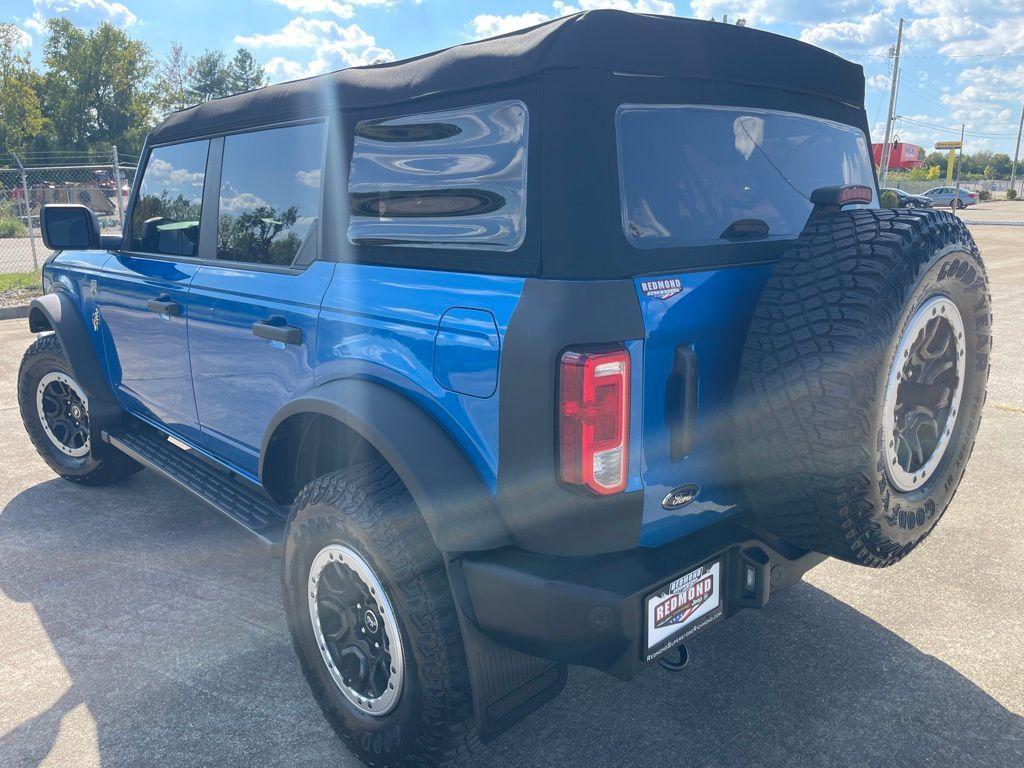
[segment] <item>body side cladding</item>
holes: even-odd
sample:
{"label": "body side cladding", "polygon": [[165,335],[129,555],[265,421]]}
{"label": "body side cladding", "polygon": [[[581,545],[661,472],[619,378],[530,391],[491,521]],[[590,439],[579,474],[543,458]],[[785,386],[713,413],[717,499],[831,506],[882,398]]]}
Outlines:
{"label": "body side cladding", "polygon": [[[73,297],[64,290],[57,290],[32,300],[29,311],[29,329],[34,333],[53,331],[59,339],[65,356],[76,380],[83,388],[88,396],[92,428],[98,438],[98,429],[111,423],[122,415],[121,408],[109,387],[102,367],[97,357],[84,320]],[[102,441],[96,440],[93,445],[102,445]]]}
{"label": "body side cladding", "polygon": [[[633,281],[565,281],[533,279],[525,281],[522,295],[506,332],[500,372],[498,505],[508,529],[523,548],[536,552],[565,555],[595,554],[633,548],[639,542],[643,513],[643,491],[635,488],[619,494],[597,497],[567,488],[560,483],[557,474],[556,378],[561,352],[571,346],[615,343],[643,339],[646,333]],[[631,476],[637,452],[636,431],[631,438]]]}
{"label": "body side cladding", "polygon": [[260,457],[259,478],[266,488],[269,471],[265,461],[275,431],[290,417],[302,414],[321,415],[338,421],[362,437],[388,461],[405,484],[420,510],[438,548],[443,552],[481,551],[510,544],[510,538],[500,520],[485,482],[458,446],[436,421],[405,397],[387,386],[363,379],[348,378],[328,382],[282,407],[271,420],[265,432]]}

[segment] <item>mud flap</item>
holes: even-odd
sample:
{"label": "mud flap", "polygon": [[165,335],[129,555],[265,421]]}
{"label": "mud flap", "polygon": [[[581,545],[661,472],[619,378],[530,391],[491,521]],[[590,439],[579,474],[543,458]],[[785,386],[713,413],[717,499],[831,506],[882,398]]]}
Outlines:
{"label": "mud flap", "polygon": [[567,677],[567,665],[523,653],[496,642],[483,634],[468,613],[470,604],[458,560],[447,562],[449,578],[456,603],[470,675],[474,712],[480,740],[486,744],[553,699],[563,690]]}

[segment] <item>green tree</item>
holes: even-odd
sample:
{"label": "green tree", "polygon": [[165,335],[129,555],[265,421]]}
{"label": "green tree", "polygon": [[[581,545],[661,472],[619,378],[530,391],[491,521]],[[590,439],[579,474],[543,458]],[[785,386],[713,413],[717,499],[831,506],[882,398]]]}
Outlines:
{"label": "green tree", "polygon": [[138,152],[152,116],[153,94],[148,86],[153,64],[146,46],[108,23],[104,23],[92,31],[83,31],[64,18],[52,18],[47,21],[49,36],[44,46],[44,59],[47,69],[44,84],[44,109],[51,119],[59,142],[65,147],[86,150],[98,145],[116,143],[131,152]]}
{"label": "green tree", "polygon": [[230,91],[229,76],[224,52],[208,50],[195,59],[188,82],[187,96],[191,104],[195,104],[229,95]]}
{"label": "green tree", "polygon": [[1012,160],[1008,154],[1002,153],[996,153],[992,155],[991,164],[992,170],[995,178],[1004,179],[1009,178],[1012,165]]}
{"label": "green tree", "polygon": [[239,48],[227,66],[228,76],[228,88],[231,93],[239,93],[264,87],[268,82],[265,71],[252,54],[246,48]]}
{"label": "green tree", "polygon": [[193,62],[186,52],[182,44],[173,41],[168,53],[158,66],[155,90],[157,109],[164,114],[184,109],[192,105],[189,98],[189,85],[194,66]]}
{"label": "green tree", "polygon": [[37,92],[38,76],[33,70],[28,55],[18,53],[22,36],[17,26],[3,22],[0,26],[0,148],[8,152],[22,151],[47,130],[48,124],[44,117]]}

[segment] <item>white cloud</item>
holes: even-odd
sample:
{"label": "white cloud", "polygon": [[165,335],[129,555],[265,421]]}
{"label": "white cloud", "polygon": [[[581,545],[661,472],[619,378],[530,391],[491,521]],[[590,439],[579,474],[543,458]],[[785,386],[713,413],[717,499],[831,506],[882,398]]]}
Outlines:
{"label": "white cloud", "polygon": [[675,3],[664,0],[576,0],[574,4],[560,0],[554,0],[551,13],[540,11],[533,11],[502,16],[491,14],[480,14],[473,18],[469,24],[472,36],[476,38],[484,38],[504,34],[540,24],[552,18],[591,10],[610,9],[634,12],[667,15],[676,15]]}
{"label": "white cloud", "polygon": [[546,14],[538,12],[528,12],[523,14],[502,16],[487,14],[478,15],[470,23],[474,36],[480,38],[492,37],[539,24],[550,19]]}
{"label": "white cloud", "polygon": [[[271,0],[276,4],[281,5],[294,12],[306,14],[330,14],[343,19],[351,19],[355,13],[354,6],[391,6],[400,0]],[[418,5],[420,0],[414,0]]]}
{"label": "white cloud", "polygon": [[201,194],[204,182],[204,172],[192,172],[182,168],[176,168],[169,162],[156,157],[150,164],[146,171],[147,180],[155,182],[161,188],[169,190],[171,195],[181,194],[190,199],[194,199],[196,195]]}
{"label": "white cloud", "polygon": [[569,3],[562,0],[556,0],[553,4],[555,13],[560,16],[585,11],[603,9],[610,9],[640,13],[645,13],[667,15],[675,15],[676,11],[674,3],[660,0],[576,0],[575,4]]}
{"label": "white cloud", "polygon": [[869,89],[881,90],[885,90],[889,89],[891,82],[891,77],[886,74],[874,74],[866,77],[866,84]]}
{"label": "white cloud", "polygon": [[267,201],[256,195],[251,193],[239,193],[232,189],[224,190],[220,198],[220,211],[235,215],[239,215],[251,212],[261,207],[270,207]]}
{"label": "white cloud", "polygon": [[841,50],[855,49],[870,52],[884,52],[895,39],[897,23],[880,11],[862,17],[855,21],[838,21],[826,22],[813,27],[805,28],[800,34],[800,40],[826,49]]}
{"label": "white cloud", "polygon": [[134,25],[139,20],[134,13],[121,3],[108,0],[33,0],[34,8],[33,16],[25,22],[26,26],[40,33],[45,32],[45,22],[47,18],[58,16],[66,17],[81,26],[90,27],[102,22],[107,22],[122,28]]}
{"label": "white cloud", "polygon": [[334,0],[272,0],[277,4],[281,5],[292,11],[307,14],[316,14],[321,13],[332,14],[343,19],[349,19],[354,16],[355,10],[351,4],[338,2]]}
{"label": "white cloud", "polygon": [[267,48],[308,49],[313,51],[313,57],[305,62],[282,56],[272,57],[264,67],[271,79],[277,81],[311,76],[346,67],[359,66],[394,60],[393,52],[376,44],[375,38],[355,23],[344,27],[333,21],[295,17],[277,32],[234,37],[237,44],[254,48]]}
{"label": "white cloud", "polygon": [[691,0],[692,16],[702,19],[714,18],[720,20],[726,14],[732,22],[740,17],[746,19],[749,25],[783,23],[810,24],[860,16],[870,12],[872,8],[872,0],[832,0],[826,3],[809,3],[804,0]]}
{"label": "white cloud", "polygon": [[321,169],[314,169],[316,170],[305,171],[301,170],[296,173],[296,180],[301,184],[315,189],[319,189],[321,182]]}
{"label": "white cloud", "polygon": [[31,48],[33,41],[31,35],[26,31],[14,25],[13,30],[15,36],[16,36],[13,42],[14,47],[20,49],[27,49]]}
{"label": "white cloud", "polygon": [[342,26],[334,21],[296,17],[291,20],[279,31],[267,34],[240,35],[233,38],[237,44],[254,48],[268,47],[277,48],[314,48],[327,41],[342,42],[348,47],[366,47],[374,44],[374,38],[357,25]]}

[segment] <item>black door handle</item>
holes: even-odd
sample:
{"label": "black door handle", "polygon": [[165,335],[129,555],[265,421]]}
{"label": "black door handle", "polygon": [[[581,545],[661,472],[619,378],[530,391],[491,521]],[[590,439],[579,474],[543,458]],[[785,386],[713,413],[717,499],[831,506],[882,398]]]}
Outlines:
{"label": "black door handle", "polygon": [[698,361],[695,351],[687,343],[676,347],[673,364],[673,369],[667,385],[666,408],[670,426],[670,460],[675,461],[680,460],[692,451],[694,445],[698,387]]}
{"label": "black door handle", "polygon": [[253,323],[252,330],[257,337],[293,345],[301,345],[303,336],[301,328],[287,325],[282,320],[272,319],[268,321]]}
{"label": "black door handle", "polygon": [[180,315],[180,305],[176,302],[165,299],[155,299],[147,301],[147,307],[150,311],[171,316],[176,316]]}

